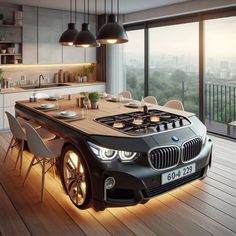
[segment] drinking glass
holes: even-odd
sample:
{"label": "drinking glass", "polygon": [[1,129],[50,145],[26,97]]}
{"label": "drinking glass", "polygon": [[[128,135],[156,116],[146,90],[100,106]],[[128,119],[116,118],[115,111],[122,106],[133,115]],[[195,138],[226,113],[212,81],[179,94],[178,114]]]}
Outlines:
{"label": "drinking glass", "polygon": [[88,112],[89,102],[89,98],[88,97],[84,97],[83,102],[83,104],[86,110],[86,119],[88,116]]}

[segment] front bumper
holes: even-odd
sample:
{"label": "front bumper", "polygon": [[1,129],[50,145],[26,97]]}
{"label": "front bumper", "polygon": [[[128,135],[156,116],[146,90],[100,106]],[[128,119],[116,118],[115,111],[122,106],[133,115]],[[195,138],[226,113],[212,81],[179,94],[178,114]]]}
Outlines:
{"label": "front bumper", "polygon": [[[180,162],[178,166],[172,168],[167,170],[156,170],[148,166],[139,165],[131,163],[123,166],[119,170],[118,166],[116,170],[105,170],[103,173],[102,184],[101,188],[96,188],[96,193],[93,200],[95,209],[102,210],[108,207],[123,206],[134,205],[146,202],[151,198],[168,191],[199,178],[204,178],[206,175],[208,167],[211,163],[212,149],[212,143],[210,138],[206,143],[197,157],[192,161],[185,164],[185,163]],[[196,169],[195,173],[166,184],[161,185],[161,175],[166,172],[191,164],[193,161],[196,165]],[[105,179],[112,176],[115,180],[115,184],[114,188],[110,189],[106,189],[104,186]]]}

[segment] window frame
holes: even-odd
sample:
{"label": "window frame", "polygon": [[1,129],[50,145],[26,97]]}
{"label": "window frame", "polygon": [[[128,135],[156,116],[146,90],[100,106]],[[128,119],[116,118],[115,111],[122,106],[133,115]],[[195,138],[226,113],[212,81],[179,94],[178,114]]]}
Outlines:
{"label": "window frame", "polygon": [[158,19],[139,22],[128,24],[124,24],[125,31],[141,29],[144,29],[144,33],[145,37],[144,42],[145,46],[144,47],[144,95],[148,96],[149,72],[149,36],[148,32],[149,28],[180,24],[198,22],[199,26],[199,119],[205,124],[204,106],[205,98],[205,85],[204,87],[205,80],[204,76],[205,64],[205,59],[204,54],[205,56],[204,39],[204,22],[205,20],[221,18],[227,17],[236,16],[236,6],[232,6],[234,7],[230,7],[213,10],[209,10],[195,13],[179,15],[180,16],[169,17]]}

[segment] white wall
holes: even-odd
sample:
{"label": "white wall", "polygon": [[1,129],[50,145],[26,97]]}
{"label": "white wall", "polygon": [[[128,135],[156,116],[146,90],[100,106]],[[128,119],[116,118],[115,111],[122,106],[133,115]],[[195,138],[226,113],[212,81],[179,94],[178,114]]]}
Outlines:
{"label": "white wall", "polygon": [[175,4],[163,7],[150,9],[151,10],[146,10],[132,13],[124,15],[123,23],[130,23],[148,20],[162,18],[173,16],[182,15],[188,13],[192,13],[207,10],[215,9],[232,6],[236,6],[236,0],[191,0],[193,1],[184,2],[179,4]]}

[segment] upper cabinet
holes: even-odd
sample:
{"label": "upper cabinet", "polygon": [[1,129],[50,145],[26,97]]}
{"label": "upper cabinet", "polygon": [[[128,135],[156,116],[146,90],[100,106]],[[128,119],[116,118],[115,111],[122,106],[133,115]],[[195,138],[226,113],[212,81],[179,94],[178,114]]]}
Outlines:
{"label": "upper cabinet", "polygon": [[8,7],[3,5],[4,6],[0,6],[0,13],[1,17],[0,22],[0,64],[11,64],[22,63],[22,11],[20,6],[13,5],[9,6]]}
{"label": "upper cabinet", "polygon": [[[82,48],[68,46],[64,46],[63,49],[63,63],[81,63],[85,62],[85,50]],[[68,24],[70,21],[70,15],[68,11],[64,11],[63,14],[63,32],[68,28]],[[77,22],[78,22],[82,22],[82,14],[77,13]],[[78,23],[76,25],[77,30],[80,31],[81,29],[81,25]],[[74,20],[73,21],[74,23]]]}
{"label": "upper cabinet", "polygon": [[58,64],[62,63],[63,59],[62,58],[62,47],[59,43],[58,41],[62,33],[62,11],[49,9],[39,8],[38,9],[38,63],[41,64]]}
{"label": "upper cabinet", "polygon": [[[23,8],[23,64],[42,64],[81,63],[88,62],[86,63],[96,62],[96,48],[86,48],[88,49],[74,47],[62,46],[59,43],[59,39],[62,33],[67,29],[70,18],[69,11],[65,11],[50,9],[25,6]],[[83,21],[83,14],[77,13],[77,22],[76,27],[79,32],[81,29],[81,25]],[[95,34],[95,17],[90,15],[90,30]]]}
{"label": "upper cabinet", "polygon": [[23,64],[37,64],[37,16],[37,7],[23,6],[23,11],[24,15],[23,20]]}
{"label": "upper cabinet", "polygon": [[[94,62],[95,64],[96,60],[96,48],[86,48],[85,51],[85,62],[90,63]],[[95,17],[94,15],[90,15],[89,20],[89,26],[90,32],[92,32],[96,37],[96,30]]]}

